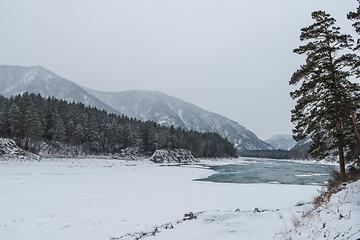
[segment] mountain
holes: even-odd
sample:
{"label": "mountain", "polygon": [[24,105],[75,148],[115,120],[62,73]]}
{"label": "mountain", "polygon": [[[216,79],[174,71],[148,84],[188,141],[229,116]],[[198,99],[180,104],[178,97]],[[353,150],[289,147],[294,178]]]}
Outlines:
{"label": "mountain", "polygon": [[87,106],[97,107],[98,109],[105,110],[110,113],[114,113],[119,114],[116,110],[108,106],[76,84],[61,77],[39,66],[31,67],[10,66],[4,65],[0,65],[0,93],[6,97],[10,97],[12,95],[17,95],[26,92],[40,94],[45,97],[54,97],[65,100],[69,102],[80,102]]}
{"label": "mountain", "polygon": [[285,150],[289,150],[293,148],[296,144],[297,142],[293,139],[292,135],[276,135],[267,140],[265,142],[271,145],[277,149]]}
{"label": "mountain", "polygon": [[258,139],[256,135],[241,125],[222,116],[202,109],[194,105],[159,92],[143,91],[130,91],[114,93],[108,93],[82,88],[76,84],[61,77],[39,66],[33,67],[27,67],[0,65],[0,93],[7,97],[25,92],[40,94],[43,96],[51,96],[71,102],[81,102],[87,106],[89,105],[96,108],[105,110],[110,113],[121,114],[144,121],[151,120],[161,125],[170,127],[172,125],[177,128],[180,127],[186,130],[193,130],[201,132],[214,132],[227,139],[234,144],[238,152],[246,150],[267,150],[274,149],[272,146]]}
{"label": "mountain", "polygon": [[307,152],[310,150],[310,147],[313,142],[311,138],[309,137],[306,138],[298,141],[294,147],[291,150],[290,149],[288,154],[289,158],[296,159],[312,159],[311,155]]}
{"label": "mountain", "polygon": [[312,141],[310,137],[307,138],[303,140],[299,140],[297,143],[292,137],[292,135],[276,135],[265,141],[273,146],[278,149],[287,150],[288,150],[287,157],[287,158],[292,159],[311,159],[311,155],[308,152],[312,143]]}
{"label": "mountain", "polygon": [[215,132],[224,138],[226,138],[235,145],[235,148],[240,152],[246,150],[265,150],[274,149],[272,146],[258,139],[256,135],[241,125],[222,116],[202,109],[194,105],[177,98],[169,96],[161,92],[136,90],[132,91],[116,92],[109,93],[86,89],[90,93],[122,114],[144,121],[149,120],[156,122],[164,126],[170,127],[172,125],[176,128],[180,127],[186,130],[193,130],[201,132]]}

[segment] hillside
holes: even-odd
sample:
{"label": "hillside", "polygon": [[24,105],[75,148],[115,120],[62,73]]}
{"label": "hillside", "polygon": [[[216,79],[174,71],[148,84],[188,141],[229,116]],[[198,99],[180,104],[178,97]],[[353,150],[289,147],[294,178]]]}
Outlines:
{"label": "hillside", "polygon": [[289,150],[288,155],[289,158],[296,159],[312,159],[311,155],[308,152],[312,143],[312,141],[310,137],[307,138],[303,140],[299,140],[293,148]]}
{"label": "hillside", "polygon": [[246,150],[269,150],[274,148],[270,145],[257,138],[255,134],[248,130],[243,126],[220,115],[205,110],[177,98],[169,96],[161,92],[149,91],[133,91],[115,92],[109,93],[86,89],[90,93],[122,114],[144,121],[149,120],[159,123],[160,125],[169,127],[172,125],[176,128],[180,127],[188,131],[191,130],[202,132],[214,132],[227,139],[234,144],[236,149],[240,152]]}

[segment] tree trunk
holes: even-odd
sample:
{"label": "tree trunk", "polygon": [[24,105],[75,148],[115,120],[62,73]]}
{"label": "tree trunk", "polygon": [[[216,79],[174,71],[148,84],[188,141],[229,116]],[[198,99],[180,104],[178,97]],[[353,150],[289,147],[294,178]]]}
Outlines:
{"label": "tree trunk", "polygon": [[341,182],[345,182],[346,180],[345,163],[344,159],[343,144],[343,139],[342,134],[341,123],[339,120],[337,123],[337,128],[339,135],[338,139],[339,147],[339,155],[340,173],[340,178]]}
{"label": "tree trunk", "polygon": [[352,119],[356,133],[357,137],[358,149],[358,154],[360,157],[360,135],[359,130],[357,126],[353,111],[351,108],[350,111]]}
{"label": "tree trunk", "polygon": [[[336,87],[334,90],[334,97],[336,109],[336,126],[338,133],[338,137],[339,150],[338,148],[339,154],[340,174],[340,178],[341,182],[345,182],[346,180],[345,163],[344,159],[343,140],[343,135],[341,125],[341,121],[339,103],[338,94],[338,90]],[[328,51],[329,58],[331,65],[331,72],[332,80],[334,84],[335,87],[336,85],[336,74],[334,70],[334,64],[333,57],[331,51]],[[327,40],[327,43],[329,47],[331,46],[330,42],[331,41]]]}

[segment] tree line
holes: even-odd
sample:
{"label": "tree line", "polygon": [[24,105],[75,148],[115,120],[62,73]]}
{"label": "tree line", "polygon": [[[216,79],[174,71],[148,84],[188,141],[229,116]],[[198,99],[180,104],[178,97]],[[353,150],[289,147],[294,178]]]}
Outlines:
{"label": "tree line", "polygon": [[[351,81],[360,77],[360,58],[357,53],[360,48],[360,40],[355,41],[351,35],[342,33],[340,27],[336,26],[336,20],[324,11],[314,11],[311,16],[315,23],[301,29],[300,41],[307,42],[292,51],[297,54],[306,56],[306,61],[292,76],[288,84],[293,85],[301,84],[298,89],[290,93],[291,97],[298,102],[292,112],[292,122],[296,125],[293,131],[295,140],[301,140],[311,136],[313,143],[310,148],[309,152],[314,158],[323,159],[332,155],[338,155],[339,158],[341,181],[346,181],[345,161],[354,161],[359,163],[360,147],[360,134],[358,129],[360,105],[360,85]],[[360,4],[356,12],[349,12],[347,18],[353,22],[356,33],[360,33]]]}
{"label": "tree line", "polygon": [[289,159],[288,153],[290,152],[286,150],[277,149],[279,150],[250,150],[242,151],[240,154],[241,157],[262,158],[273,159]]}
{"label": "tree line", "polygon": [[74,147],[80,152],[92,154],[116,154],[127,148],[137,148],[142,154],[151,155],[156,149],[169,149],[182,148],[190,150],[195,157],[214,157],[235,156],[236,151],[233,144],[216,133],[202,133],[194,131],[186,131],[180,128],[164,127],[152,121],[143,122],[123,115],[109,114],[104,110],[100,110],[80,103],[72,103],[52,97],[45,98],[39,95],[26,93],[8,98],[0,95],[0,136],[2,137],[14,139],[21,148],[35,152],[40,151],[38,142],[45,142],[51,145],[61,144]]}

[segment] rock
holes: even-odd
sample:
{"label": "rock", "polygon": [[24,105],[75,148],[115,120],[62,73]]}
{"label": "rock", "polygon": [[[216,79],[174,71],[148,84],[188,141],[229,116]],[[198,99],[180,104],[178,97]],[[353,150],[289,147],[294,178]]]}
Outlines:
{"label": "rock", "polygon": [[10,139],[0,138],[0,158],[3,160],[13,159],[26,160],[40,160],[40,157],[37,155],[24,150],[19,148],[16,144],[14,140]]}
{"label": "rock", "polygon": [[197,215],[192,212],[191,212],[187,214],[184,214],[184,216],[183,221],[192,220],[193,219],[197,219]]}
{"label": "rock", "polygon": [[186,163],[197,162],[199,161],[195,159],[191,153],[191,151],[185,149],[181,149],[169,150],[162,149],[160,150],[156,150],[152,156],[151,156],[150,160],[156,163]]}

